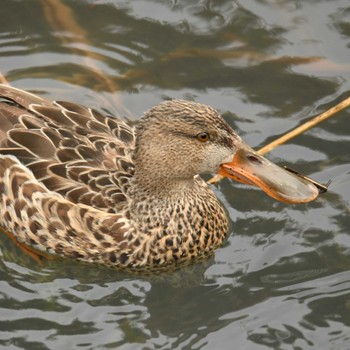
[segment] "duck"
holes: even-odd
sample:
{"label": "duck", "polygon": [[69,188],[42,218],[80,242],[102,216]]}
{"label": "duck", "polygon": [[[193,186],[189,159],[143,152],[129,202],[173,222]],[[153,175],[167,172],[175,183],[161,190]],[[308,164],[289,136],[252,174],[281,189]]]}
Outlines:
{"label": "duck", "polygon": [[317,198],[317,190],[310,184],[278,167],[248,146],[214,108],[197,102],[178,100],[164,101],[146,111],[139,121],[133,124],[117,116],[107,116],[96,110],[67,101],[52,101],[26,91],[7,85],[0,85],[0,226],[12,234],[19,243],[45,254],[118,268],[140,270],[174,266],[210,255],[224,243],[230,230],[229,219],[224,208],[211,187],[199,175],[217,173],[244,183],[260,187],[274,198],[290,203],[303,203]]}

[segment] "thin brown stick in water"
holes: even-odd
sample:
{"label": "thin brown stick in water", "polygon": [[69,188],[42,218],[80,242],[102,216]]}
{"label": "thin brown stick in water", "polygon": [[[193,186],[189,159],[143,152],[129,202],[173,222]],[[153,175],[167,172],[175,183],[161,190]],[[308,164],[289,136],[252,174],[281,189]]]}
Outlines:
{"label": "thin brown stick in water", "polygon": [[275,140],[257,151],[259,154],[263,155],[269,152],[275,148],[281,145],[295,137],[315,126],[328,118],[332,116],[336,113],[350,106],[350,97],[347,98],[335,106],[317,116],[294,129]]}
{"label": "thin brown stick in water", "polygon": [[[281,145],[304,132],[315,126],[340,111],[350,106],[350,96],[337,105],[322,113],[310,120],[280,137],[257,151],[259,154],[263,155],[269,152],[275,148]],[[214,184],[220,181],[223,177],[217,174],[207,181],[209,182],[207,183]]]}
{"label": "thin brown stick in water", "polygon": [[9,83],[3,74],[0,72],[0,83],[5,85],[9,85]]}

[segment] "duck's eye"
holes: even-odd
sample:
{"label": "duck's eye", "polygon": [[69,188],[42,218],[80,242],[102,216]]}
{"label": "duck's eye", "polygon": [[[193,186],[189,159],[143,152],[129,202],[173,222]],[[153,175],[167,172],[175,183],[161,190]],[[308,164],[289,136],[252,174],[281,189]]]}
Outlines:
{"label": "duck's eye", "polygon": [[209,133],[205,132],[201,132],[203,133],[200,133],[196,136],[199,141],[204,142],[208,141],[210,137]]}

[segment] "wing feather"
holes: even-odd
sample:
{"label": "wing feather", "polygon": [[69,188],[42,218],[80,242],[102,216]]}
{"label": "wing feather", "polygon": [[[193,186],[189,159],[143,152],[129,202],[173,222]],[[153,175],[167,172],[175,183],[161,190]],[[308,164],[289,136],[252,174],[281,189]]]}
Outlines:
{"label": "wing feather", "polygon": [[0,103],[0,154],[11,155],[15,157],[32,171],[37,181],[42,183],[50,191],[54,191],[75,203],[82,203],[93,206],[105,211],[116,212],[126,203],[129,184],[134,172],[133,155],[135,144],[135,133],[134,128],[118,118],[106,116],[95,110],[69,102],[52,102],[24,91],[12,87],[0,85],[0,96],[7,100]]}

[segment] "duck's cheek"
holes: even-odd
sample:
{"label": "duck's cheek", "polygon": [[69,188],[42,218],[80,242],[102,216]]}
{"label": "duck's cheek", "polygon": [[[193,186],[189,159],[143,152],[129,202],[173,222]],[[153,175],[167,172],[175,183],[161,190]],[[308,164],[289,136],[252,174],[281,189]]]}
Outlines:
{"label": "duck's cheek", "polygon": [[220,165],[226,163],[230,162],[233,159],[235,152],[234,152],[230,150],[230,151],[227,152],[228,155],[225,158],[221,159],[220,164]]}
{"label": "duck's cheek", "polygon": [[206,153],[202,155],[202,159],[199,173],[216,173],[218,170],[221,164],[229,162],[233,159],[234,153],[235,152],[231,149],[227,149],[214,145],[210,147],[209,152],[204,152]]}

